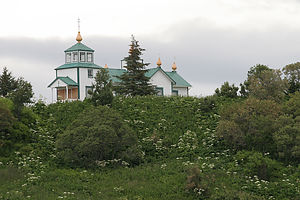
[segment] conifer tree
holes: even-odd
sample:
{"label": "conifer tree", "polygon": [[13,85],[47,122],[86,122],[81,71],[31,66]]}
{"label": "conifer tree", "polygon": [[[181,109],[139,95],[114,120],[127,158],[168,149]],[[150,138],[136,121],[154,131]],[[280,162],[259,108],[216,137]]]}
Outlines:
{"label": "conifer tree", "polygon": [[96,73],[95,81],[92,85],[92,90],[88,92],[91,96],[91,100],[92,102],[95,106],[102,105],[106,105],[111,104],[113,100],[112,85],[112,81],[111,81],[107,70],[103,68]]}
{"label": "conifer tree", "polygon": [[154,88],[149,82],[150,78],[145,76],[145,73],[148,71],[144,68],[150,64],[148,63],[144,63],[141,58],[142,52],[146,50],[144,49],[143,49],[139,46],[138,42],[134,37],[132,34],[132,38],[129,51],[129,55],[123,59],[126,63],[126,66],[124,66],[127,70],[125,73],[118,77],[121,81],[120,86],[119,84],[116,88],[116,92],[123,95],[130,96],[135,96],[140,95],[140,96],[157,94]]}
{"label": "conifer tree", "polygon": [[11,74],[5,66],[3,69],[2,75],[1,73],[0,78],[0,96],[6,97],[7,95],[17,88],[17,82],[13,76]]}

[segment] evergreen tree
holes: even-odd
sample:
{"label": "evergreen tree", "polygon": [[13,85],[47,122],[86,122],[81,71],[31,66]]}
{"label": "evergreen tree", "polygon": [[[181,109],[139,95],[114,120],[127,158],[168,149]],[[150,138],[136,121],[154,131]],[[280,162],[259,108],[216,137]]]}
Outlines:
{"label": "evergreen tree", "polygon": [[226,81],[221,87],[220,90],[218,87],[215,91],[215,94],[218,96],[222,96],[230,98],[236,98],[238,96],[237,93],[239,89],[239,88],[234,85],[235,84],[230,85],[229,82]]}
{"label": "evergreen tree", "polygon": [[19,117],[24,104],[28,103],[32,103],[31,98],[33,97],[33,93],[32,86],[29,82],[26,81],[21,77],[17,79],[16,82],[17,87],[8,95],[8,99],[9,98],[13,101],[14,105],[14,111],[18,118]]}
{"label": "evergreen tree", "polygon": [[124,66],[127,70],[125,73],[118,77],[121,81],[120,86],[119,84],[116,88],[116,92],[123,95],[130,96],[134,96],[138,95],[142,96],[147,95],[151,95],[156,94],[156,92],[154,88],[149,82],[150,78],[145,76],[145,73],[148,71],[144,68],[150,64],[148,63],[143,63],[142,59],[141,58],[142,52],[146,50],[141,48],[140,47],[137,40],[135,40],[134,36],[132,36],[132,40],[130,45],[129,54],[128,56],[124,58],[125,62],[126,62],[126,66]]}
{"label": "evergreen tree", "polygon": [[13,76],[11,74],[5,66],[3,69],[3,71],[0,77],[0,96],[5,97],[11,92],[17,88],[17,82]]}
{"label": "evergreen tree", "polygon": [[91,96],[91,100],[92,102],[95,106],[102,105],[106,105],[111,104],[113,99],[112,86],[112,81],[111,81],[107,70],[102,68],[96,74],[95,81],[92,86],[92,90],[88,92]]}

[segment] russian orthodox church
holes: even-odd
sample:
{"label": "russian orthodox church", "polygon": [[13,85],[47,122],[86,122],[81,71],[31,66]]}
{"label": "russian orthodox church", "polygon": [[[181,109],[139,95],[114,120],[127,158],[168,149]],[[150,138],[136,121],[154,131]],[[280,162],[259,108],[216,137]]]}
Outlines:
{"label": "russian orthodox church", "polygon": [[[55,68],[56,73],[56,77],[48,86],[52,91],[52,102],[59,100],[83,100],[89,97],[88,91],[92,89],[92,85],[96,72],[102,67],[94,63],[94,50],[88,47],[82,43],[82,38],[79,30],[76,39],[77,43],[64,51],[65,53],[65,64]],[[160,58],[158,58],[157,67],[153,68],[149,68],[145,75],[150,78],[150,83],[154,86],[157,91],[157,95],[164,96],[170,96],[175,95],[184,96],[188,96],[191,85],[176,72],[177,68],[175,61],[172,66],[172,71],[164,71],[161,66],[162,64]],[[119,76],[126,72],[126,69],[114,68],[108,68],[107,64],[103,67],[108,70],[111,80],[114,85],[118,84],[122,81],[116,77]]]}

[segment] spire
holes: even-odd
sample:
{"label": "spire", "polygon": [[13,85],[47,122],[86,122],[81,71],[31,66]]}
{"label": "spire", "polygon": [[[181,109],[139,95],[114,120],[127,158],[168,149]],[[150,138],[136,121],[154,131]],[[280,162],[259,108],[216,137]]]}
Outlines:
{"label": "spire", "polygon": [[82,38],[80,32],[80,20],[78,17],[78,33],[76,39],[79,44],[82,40]]}
{"label": "spire", "polygon": [[172,70],[175,71],[176,71],[177,67],[175,62],[173,62],[172,66]]}
{"label": "spire", "polygon": [[161,67],[161,63],[162,64],[159,56],[157,63],[156,63],[158,67]]}
{"label": "spire", "polygon": [[108,66],[109,65],[105,64],[104,68],[108,68]]}

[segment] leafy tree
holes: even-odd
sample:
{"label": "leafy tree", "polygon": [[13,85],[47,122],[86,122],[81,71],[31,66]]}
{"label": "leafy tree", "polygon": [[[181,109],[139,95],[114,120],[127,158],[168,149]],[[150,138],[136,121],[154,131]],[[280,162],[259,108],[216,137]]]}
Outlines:
{"label": "leafy tree", "polygon": [[221,119],[218,125],[217,130],[217,135],[221,138],[223,138],[226,144],[238,150],[257,150],[262,152],[266,152],[275,153],[275,147],[272,135],[278,128],[276,121],[282,113],[281,108],[278,104],[273,101],[269,100],[260,100],[253,98],[249,98],[241,103],[235,103],[226,108],[222,110],[221,115]]}
{"label": "leafy tree", "polygon": [[92,91],[88,91],[91,96],[91,98],[90,98],[92,102],[95,106],[102,105],[107,105],[112,103],[113,99],[112,86],[112,82],[110,79],[110,77],[107,70],[103,68],[96,72],[96,74],[95,81],[92,86]]}
{"label": "leafy tree", "polygon": [[260,73],[259,76],[250,76],[248,80],[249,82],[249,95],[259,99],[268,99],[273,100],[277,102],[279,102],[284,98],[286,89],[287,89],[287,84],[285,79],[284,81],[281,77],[282,74],[280,70],[265,70]]}
{"label": "leafy tree", "polygon": [[229,82],[223,82],[225,83],[221,86],[220,90],[218,87],[215,91],[215,92],[217,96],[221,96],[230,98],[234,98],[237,97],[237,92],[239,89],[238,87],[234,86],[234,85],[233,83],[230,87]]}
{"label": "leafy tree", "polygon": [[266,71],[270,71],[271,70],[268,66],[260,64],[254,65],[256,66],[251,67],[247,74],[247,80],[242,84],[240,84],[241,89],[240,92],[241,96],[245,96],[245,97],[249,95],[250,78],[255,77],[260,78],[262,73],[262,72]]}
{"label": "leafy tree", "polygon": [[15,79],[11,74],[5,66],[3,69],[3,71],[0,77],[0,96],[5,97],[11,92],[16,89],[17,85],[17,83]]}
{"label": "leafy tree", "polygon": [[288,90],[288,93],[295,93],[296,91],[300,91],[300,62],[296,62],[298,63],[295,63],[287,65],[283,68],[283,72],[285,75],[288,81],[289,86]]}
{"label": "leafy tree", "polygon": [[280,117],[277,123],[280,125],[280,129],[274,133],[274,137],[275,143],[277,147],[278,155],[280,159],[286,162],[295,162],[299,164],[300,156],[300,92],[295,92],[288,101],[284,104],[283,108],[285,115]]}
{"label": "leafy tree", "polygon": [[87,109],[80,114],[77,119],[72,122],[71,125],[67,127],[63,134],[59,135],[56,144],[60,159],[63,163],[73,167],[95,167],[98,162],[107,160],[120,159],[131,164],[138,164],[141,157],[140,151],[138,149],[138,142],[135,134],[116,111],[104,106],[100,106]]}
{"label": "leafy tree", "polygon": [[118,77],[121,81],[120,85],[116,88],[116,92],[119,94],[133,96],[139,95],[140,96],[156,94],[156,92],[154,88],[149,82],[150,78],[145,76],[145,73],[148,71],[144,68],[150,64],[148,63],[143,63],[142,59],[141,58],[142,52],[146,50],[141,48],[140,47],[137,40],[132,35],[132,40],[130,45],[129,54],[128,56],[124,58],[125,62],[126,62],[126,66],[124,66],[127,70],[125,73]]}
{"label": "leafy tree", "polygon": [[10,93],[8,97],[14,102],[14,111],[18,117],[20,115],[22,108],[26,103],[30,103],[32,102],[31,99],[33,96],[32,85],[21,77],[22,78],[18,78],[16,82],[17,87]]}
{"label": "leafy tree", "polygon": [[0,77],[0,94],[1,96],[10,98],[13,101],[14,105],[14,112],[18,117],[20,114],[23,106],[27,103],[31,103],[31,99],[33,96],[32,85],[21,77],[16,80],[11,74],[11,72],[8,72],[7,68],[5,67],[1,76]]}

